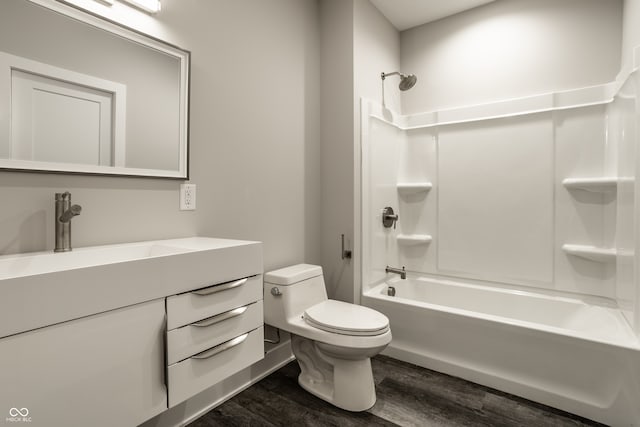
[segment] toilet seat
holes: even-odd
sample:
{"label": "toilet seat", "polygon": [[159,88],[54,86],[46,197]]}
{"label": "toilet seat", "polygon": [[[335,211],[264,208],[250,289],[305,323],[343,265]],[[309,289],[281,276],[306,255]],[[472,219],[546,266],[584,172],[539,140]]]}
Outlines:
{"label": "toilet seat", "polygon": [[373,336],[383,334],[389,330],[389,321],[387,317],[381,313],[369,308],[357,305],[334,300],[325,300],[306,309],[303,316],[304,320],[310,325],[314,327],[325,331],[344,335],[359,336]]}

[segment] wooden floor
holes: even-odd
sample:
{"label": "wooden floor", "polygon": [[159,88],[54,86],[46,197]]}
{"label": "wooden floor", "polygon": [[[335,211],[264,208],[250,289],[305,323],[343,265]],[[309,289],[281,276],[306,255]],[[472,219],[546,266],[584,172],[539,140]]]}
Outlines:
{"label": "wooden floor", "polygon": [[208,413],[188,426],[191,427],[228,426],[413,426],[425,427],[436,426],[596,426],[600,424],[511,395],[383,356],[377,356],[372,361],[377,393],[377,403],[366,412],[353,413],[339,409],[304,391],[297,383],[297,377],[300,371],[296,362],[292,362]]}

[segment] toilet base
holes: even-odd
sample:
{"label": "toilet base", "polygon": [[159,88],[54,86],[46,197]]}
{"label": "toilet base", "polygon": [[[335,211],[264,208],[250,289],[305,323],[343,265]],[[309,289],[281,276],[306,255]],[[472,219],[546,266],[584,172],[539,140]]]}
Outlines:
{"label": "toilet base", "polygon": [[372,407],[376,401],[376,396],[369,354],[363,354],[363,359],[355,359],[351,352],[348,359],[336,358],[336,351],[332,351],[331,356],[324,352],[317,343],[311,340],[292,334],[291,339],[292,350],[298,361],[301,371],[297,381],[302,388],[314,395],[342,409],[354,412],[364,411]]}

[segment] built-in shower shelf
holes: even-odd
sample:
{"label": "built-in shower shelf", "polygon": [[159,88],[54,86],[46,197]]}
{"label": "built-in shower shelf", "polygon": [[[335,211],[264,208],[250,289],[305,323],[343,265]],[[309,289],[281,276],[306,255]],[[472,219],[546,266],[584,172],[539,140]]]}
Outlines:
{"label": "built-in shower shelf", "polygon": [[432,236],[423,234],[398,234],[396,238],[398,244],[407,245],[424,245],[429,244],[432,240]]}
{"label": "built-in shower shelf", "polygon": [[402,194],[415,194],[423,192],[427,192],[432,189],[433,186],[431,182],[404,182],[402,183],[398,183],[397,186],[398,191]]}
{"label": "built-in shower shelf", "polygon": [[568,244],[564,244],[561,249],[567,254],[593,261],[605,263],[615,262],[617,254],[616,248],[605,248],[586,245]]}
{"label": "built-in shower shelf", "polygon": [[618,183],[621,180],[617,177],[591,177],[587,178],[570,178],[564,179],[562,183],[568,189],[579,189],[594,192],[600,192],[615,191]]}

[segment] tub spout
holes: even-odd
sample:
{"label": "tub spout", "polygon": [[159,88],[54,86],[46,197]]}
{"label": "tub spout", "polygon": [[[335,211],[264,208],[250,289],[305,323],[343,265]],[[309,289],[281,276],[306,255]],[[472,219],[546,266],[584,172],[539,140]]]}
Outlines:
{"label": "tub spout", "polygon": [[386,266],[385,271],[387,273],[392,273],[399,274],[401,278],[402,279],[406,279],[406,273],[405,268],[403,265],[402,269]]}

